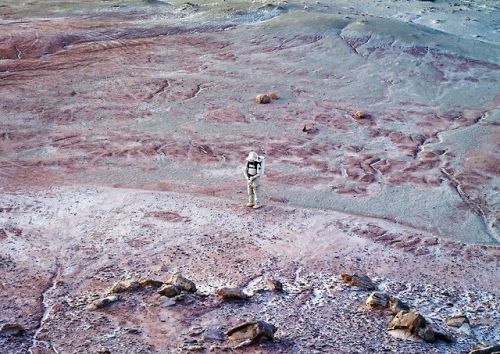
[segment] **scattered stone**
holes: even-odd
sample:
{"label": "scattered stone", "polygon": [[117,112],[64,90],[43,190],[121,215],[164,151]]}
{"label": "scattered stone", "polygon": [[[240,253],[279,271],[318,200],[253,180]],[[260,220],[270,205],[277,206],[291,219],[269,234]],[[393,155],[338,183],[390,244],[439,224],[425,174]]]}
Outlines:
{"label": "scattered stone", "polygon": [[226,288],[221,288],[216,291],[216,294],[226,300],[244,300],[248,298],[248,294],[247,296],[241,289],[237,288],[232,288],[224,287]]}
{"label": "scattered stone", "polygon": [[466,315],[462,314],[458,314],[452,316],[446,320],[446,325],[453,327],[459,328],[463,325],[465,324],[469,324],[470,322]]}
{"label": "scattered stone", "polygon": [[279,292],[283,291],[283,287],[282,283],[278,280],[272,277],[268,277],[266,280],[266,286],[268,290],[275,292]]}
{"label": "scattered stone", "polygon": [[164,284],[158,291],[158,293],[161,295],[166,296],[170,298],[172,298],[180,294],[181,293],[181,289],[176,285],[168,284]]}
{"label": "scattered stone", "polygon": [[260,94],[256,96],[256,102],[260,104],[267,104],[271,102],[271,98],[266,94]]}
{"label": "scattered stone", "polygon": [[98,309],[103,308],[111,304],[120,300],[120,296],[116,295],[112,295],[93,301],[87,308],[90,310],[94,310]]}
{"label": "scattered stone", "polygon": [[433,342],[437,340],[451,341],[452,339],[449,334],[442,330],[434,327],[421,315],[415,311],[399,311],[389,324],[388,329],[390,334],[398,338],[414,340],[422,339],[428,342]]}
{"label": "scattered stone", "polygon": [[159,287],[163,286],[164,282],[162,281],[152,279],[148,278],[140,278],[138,282],[141,287],[155,287],[159,288]]}
{"label": "scattered stone", "polygon": [[387,309],[389,305],[389,301],[390,297],[387,293],[381,292],[372,292],[369,296],[366,301],[366,304],[369,308],[374,309]]}
{"label": "scattered stone", "polygon": [[134,280],[124,280],[126,281],[121,281],[114,284],[110,290],[109,293],[121,293],[126,291],[130,291],[138,289],[140,287],[139,282],[138,282]]}
{"label": "scattered stone", "polygon": [[24,327],[18,324],[7,323],[3,323],[5,324],[0,325],[0,336],[19,336],[24,335],[26,331]]}
{"label": "scattered stone", "polygon": [[250,321],[234,327],[227,331],[228,339],[234,349],[253,344],[258,341],[265,340],[272,340],[277,329],[274,325],[268,323],[263,321]]}
{"label": "scattered stone", "polygon": [[354,111],[353,118],[358,119],[360,119],[367,118],[367,114],[365,112],[361,111],[356,111],[355,113]]}
{"label": "scattered stone", "polygon": [[496,344],[498,345],[487,346],[479,345],[474,346],[469,353],[470,354],[493,354],[499,352],[500,352],[500,344]]}
{"label": "scattered stone", "polygon": [[171,276],[165,283],[167,284],[176,285],[180,290],[195,293],[197,290],[195,283],[181,275],[176,274],[176,275]]}
{"label": "scattered stone", "polygon": [[345,274],[341,274],[341,282],[349,286],[353,287],[357,287],[363,290],[375,290],[375,285],[370,278],[366,275],[359,273],[355,273],[351,275],[344,273]]}

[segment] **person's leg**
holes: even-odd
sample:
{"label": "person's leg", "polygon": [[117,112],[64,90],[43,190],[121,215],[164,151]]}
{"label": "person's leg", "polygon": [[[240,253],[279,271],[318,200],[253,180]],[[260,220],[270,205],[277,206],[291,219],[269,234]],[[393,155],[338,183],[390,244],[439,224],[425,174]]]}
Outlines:
{"label": "person's leg", "polygon": [[254,206],[254,198],[253,189],[251,185],[252,184],[247,184],[248,201],[247,206],[251,207]]}
{"label": "person's leg", "polygon": [[252,207],[256,208],[260,207],[259,198],[258,199],[259,193],[259,182],[257,178],[252,184],[253,188],[254,202],[254,206]]}

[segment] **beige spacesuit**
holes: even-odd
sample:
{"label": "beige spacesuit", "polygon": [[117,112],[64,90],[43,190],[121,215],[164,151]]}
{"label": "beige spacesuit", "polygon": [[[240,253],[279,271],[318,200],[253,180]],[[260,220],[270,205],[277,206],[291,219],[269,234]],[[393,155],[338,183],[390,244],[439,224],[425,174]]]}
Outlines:
{"label": "beige spacesuit", "polygon": [[248,200],[247,207],[259,208],[261,206],[258,199],[260,176],[261,178],[263,174],[264,162],[264,157],[258,156],[255,152],[251,152],[246,159],[246,164],[244,170],[244,174],[247,181]]}

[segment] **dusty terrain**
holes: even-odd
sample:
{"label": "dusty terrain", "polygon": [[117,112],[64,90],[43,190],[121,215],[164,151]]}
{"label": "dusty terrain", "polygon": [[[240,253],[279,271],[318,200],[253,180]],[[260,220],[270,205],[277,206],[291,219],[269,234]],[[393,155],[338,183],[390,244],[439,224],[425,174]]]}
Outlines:
{"label": "dusty terrain", "polygon": [[[20,323],[27,331],[21,336],[0,335],[0,352],[5,353],[136,353],[228,350],[222,332],[244,320],[262,319],[278,327],[274,341],[241,349],[246,352],[323,352],[466,353],[475,343],[500,343],[498,188],[500,123],[498,9],[496,1],[380,1],[374,2],[245,2],[79,1],[1,2],[0,12],[0,323]],[[364,307],[369,292],[354,290],[340,283],[340,273],[364,272],[376,281],[378,288],[397,296],[454,336],[454,342],[423,343],[394,338],[385,331],[392,316]],[[88,310],[88,305],[101,296],[117,281],[148,276],[160,280],[179,272],[196,283],[199,291],[172,302],[149,288],[124,293],[121,300],[102,309]],[[262,210],[248,210],[241,163],[251,149],[267,157]],[[222,286],[241,286],[251,299],[225,303],[213,294]],[[445,318],[462,311],[470,320],[470,332],[447,328]],[[261,291],[269,274],[284,282],[284,293]],[[255,103],[255,95],[272,91],[280,98],[265,106]],[[352,117],[357,109],[367,113],[364,119]]]}

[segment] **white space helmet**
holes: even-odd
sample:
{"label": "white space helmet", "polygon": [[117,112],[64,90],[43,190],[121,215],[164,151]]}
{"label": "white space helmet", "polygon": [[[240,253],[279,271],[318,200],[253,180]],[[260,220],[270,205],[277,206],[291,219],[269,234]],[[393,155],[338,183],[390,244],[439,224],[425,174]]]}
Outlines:
{"label": "white space helmet", "polygon": [[250,152],[247,158],[246,157],[246,161],[253,162],[253,161],[257,161],[259,158],[259,156],[254,152]]}

